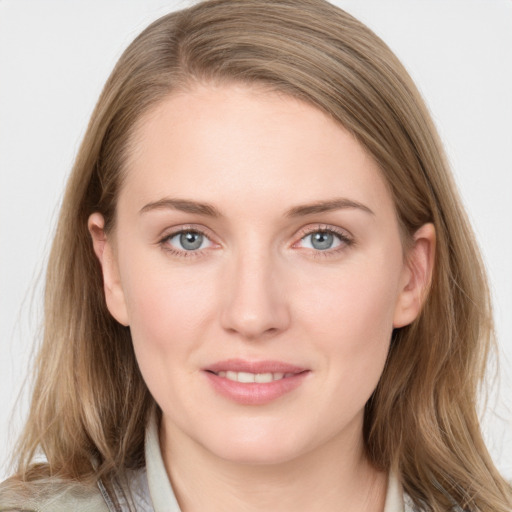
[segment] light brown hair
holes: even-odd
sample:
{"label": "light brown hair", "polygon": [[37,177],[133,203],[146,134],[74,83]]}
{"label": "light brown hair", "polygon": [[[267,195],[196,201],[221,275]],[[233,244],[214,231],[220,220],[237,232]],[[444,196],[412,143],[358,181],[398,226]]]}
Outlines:
{"label": "light brown hair", "polygon": [[[45,296],[44,336],[37,363],[37,374],[30,412],[18,449],[18,481],[28,482],[43,478],[89,481],[111,479],[125,469],[144,466],[144,428],[154,403],[139,372],[128,329],[117,323],[106,310],[100,270],[87,229],[88,216],[98,210],[106,219],[106,232],[115,228],[116,203],[134,129],[140,117],[174,91],[185,90],[198,82],[256,84],[303,100],[324,111],[353,134],[379,165],[392,193],[405,245],[420,226],[432,221],[438,234],[432,283],[421,314],[413,324],[394,331],[387,364],[378,386],[365,409],[364,435],[368,457],[378,469],[397,471],[406,492],[422,509],[443,512],[455,505],[471,511],[508,512],[512,503],[510,487],[497,472],[483,442],[475,406],[492,342],[492,316],[485,274],[474,237],[456,191],[437,132],[422,99],[406,71],[388,47],[362,23],[324,0],[211,0],[160,18],[140,34],[123,54],[107,82],[90,121],[67,186],[48,267]],[[35,466],[32,458],[40,449],[49,463]]]}

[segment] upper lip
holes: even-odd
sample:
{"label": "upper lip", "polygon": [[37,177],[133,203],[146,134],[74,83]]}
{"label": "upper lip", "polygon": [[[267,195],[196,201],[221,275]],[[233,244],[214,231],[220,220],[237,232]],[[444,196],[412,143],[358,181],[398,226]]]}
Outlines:
{"label": "upper lip", "polygon": [[240,359],[228,359],[211,364],[204,368],[204,370],[216,373],[223,371],[245,372],[258,374],[259,373],[300,373],[305,371],[308,369],[287,363],[273,360],[255,361],[251,361]]}

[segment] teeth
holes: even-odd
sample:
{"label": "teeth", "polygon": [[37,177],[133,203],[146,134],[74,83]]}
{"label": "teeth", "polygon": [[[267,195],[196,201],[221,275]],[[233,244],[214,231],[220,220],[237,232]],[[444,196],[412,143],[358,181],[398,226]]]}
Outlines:
{"label": "teeth", "polygon": [[271,373],[264,373],[260,374],[255,374],[254,379],[255,382],[260,383],[266,383],[271,382],[274,380],[278,380],[276,379],[278,378],[274,379],[274,375]]}
{"label": "teeth", "polygon": [[255,381],[255,374],[244,372],[238,372],[238,379],[237,377],[238,382],[246,383],[250,383]]}
{"label": "teeth", "polygon": [[276,380],[280,380],[286,377],[289,377],[295,375],[291,373],[286,374],[277,372],[278,373],[258,373],[256,374],[248,372],[221,371],[216,374],[220,377],[226,378],[230,380],[239,382],[244,383],[268,383]]}

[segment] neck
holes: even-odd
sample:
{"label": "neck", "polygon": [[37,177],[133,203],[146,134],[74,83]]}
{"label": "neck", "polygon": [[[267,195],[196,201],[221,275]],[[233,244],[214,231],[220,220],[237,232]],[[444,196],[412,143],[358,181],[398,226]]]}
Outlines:
{"label": "neck", "polygon": [[317,448],[288,461],[270,464],[243,464],[219,458],[184,436],[179,430],[165,427],[165,421],[160,432],[160,441],[164,463],[182,512],[196,512],[200,511],[219,512],[229,510],[250,512],[268,509],[277,512],[321,510],[325,512],[383,512],[387,478],[385,474],[376,470],[368,461],[364,453],[362,434],[355,438],[351,435],[351,442],[337,438],[332,439]]}

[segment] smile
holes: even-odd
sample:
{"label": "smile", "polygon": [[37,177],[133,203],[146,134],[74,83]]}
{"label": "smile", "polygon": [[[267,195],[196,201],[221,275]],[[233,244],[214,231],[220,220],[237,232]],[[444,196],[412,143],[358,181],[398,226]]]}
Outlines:
{"label": "smile", "polygon": [[225,378],[229,380],[244,383],[268,383],[286,378],[291,377],[295,375],[295,373],[284,373],[280,372],[276,373],[255,373],[245,372],[225,371],[221,371],[215,374],[221,378]]}
{"label": "smile", "polygon": [[288,394],[300,387],[311,371],[305,368],[277,361],[250,361],[233,359],[215,363],[203,369],[204,374],[215,393],[236,403],[243,405],[264,405]]}

